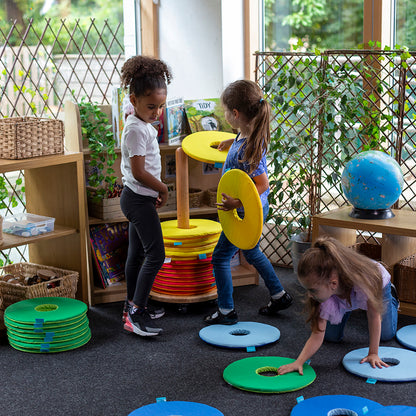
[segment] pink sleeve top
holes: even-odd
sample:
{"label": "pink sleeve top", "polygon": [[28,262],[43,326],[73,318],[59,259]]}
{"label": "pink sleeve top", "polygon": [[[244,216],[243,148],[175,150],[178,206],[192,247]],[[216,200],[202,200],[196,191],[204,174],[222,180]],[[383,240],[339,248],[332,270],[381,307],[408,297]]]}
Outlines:
{"label": "pink sleeve top", "polygon": [[[320,305],[320,318],[324,319],[335,325],[340,323],[345,313],[357,309],[367,310],[367,297],[363,291],[357,286],[353,286],[351,293],[351,304],[348,303],[346,299],[342,299],[335,295],[332,296]],[[377,263],[381,270],[383,283],[383,288],[387,285],[391,278],[390,274],[381,264]]]}

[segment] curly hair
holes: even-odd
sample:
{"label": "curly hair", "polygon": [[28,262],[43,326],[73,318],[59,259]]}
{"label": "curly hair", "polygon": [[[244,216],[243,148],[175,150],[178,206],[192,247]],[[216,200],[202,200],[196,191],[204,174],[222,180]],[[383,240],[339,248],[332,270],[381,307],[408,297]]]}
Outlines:
{"label": "curly hair", "polygon": [[[299,280],[310,279],[315,279],[316,282],[322,284],[328,283],[332,273],[334,270],[338,275],[340,287],[347,302],[351,302],[350,294],[353,287],[358,286],[366,295],[370,304],[378,311],[382,313],[383,309],[382,292],[382,276],[381,271],[374,261],[350,248],[345,246],[340,242],[332,237],[322,236],[316,240],[312,247],[307,250],[302,256],[297,269]],[[307,322],[311,322],[312,330],[318,331],[318,321],[320,310],[320,303],[313,299],[309,298],[308,301],[309,316]]]}
{"label": "curly hair", "polygon": [[267,150],[270,140],[270,105],[263,97],[263,93],[261,89],[255,82],[248,80],[238,80],[228,85],[221,95],[221,103],[229,110],[236,109],[244,115],[249,123],[251,132],[249,137],[247,137],[247,144],[243,156],[242,163],[246,162],[250,167],[250,173],[256,169],[261,159]]}
{"label": "curly hair", "polygon": [[169,83],[171,82],[172,76],[171,72],[167,64],[160,60],[152,57],[138,55],[130,58],[124,63],[121,69],[121,84],[122,88],[128,89],[130,93],[139,96],[147,95],[151,91],[162,88],[166,90]]}

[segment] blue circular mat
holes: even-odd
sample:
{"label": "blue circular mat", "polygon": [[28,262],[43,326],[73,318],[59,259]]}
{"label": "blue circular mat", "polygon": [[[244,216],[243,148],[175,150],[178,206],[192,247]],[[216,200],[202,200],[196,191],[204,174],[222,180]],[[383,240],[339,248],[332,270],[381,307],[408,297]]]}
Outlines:
{"label": "blue circular mat", "polygon": [[356,375],[367,378],[383,381],[393,382],[406,381],[411,381],[416,380],[416,352],[405,349],[390,347],[379,347],[379,358],[390,365],[390,367],[377,368],[372,368],[368,362],[360,364],[361,359],[367,356],[368,352],[368,348],[363,348],[351,351],[343,357],[343,364],[346,370]]}
{"label": "blue circular mat", "polygon": [[201,416],[225,416],[220,411],[207,405],[193,402],[179,401],[163,401],[147,405],[135,410],[127,416]]}
{"label": "blue circular mat", "polygon": [[399,416],[397,415],[404,416],[415,416],[416,414],[416,407],[410,406],[385,406],[385,407],[375,410],[377,411],[371,413],[370,416]]}
{"label": "blue circular mat", "polygon": [[416,407],[408,406],[395,405],[393,406],[387,406],[370,413],[369,416],[399,416],[397,415],[404,416],[416,416]]}
{"label": "blue circular mat", "polygon": [[[348,395],[324,395],[307,399],[300,402],[293,408],[290,416],[312,416],[331,415],[331,410],[333,414],[348,414],[348,409],[353,415],[352,411],[359,415],[363,415],[363,408],[368,408],[368,415],[373,415],[373,411],[383,407],[381,404],[365,398]],[[335,412],[335,410],[339,410],[344,408],[345,412]]]}
{"label": "blue circular mat", "polygon": [[406,347],[412,349],[412,350],[416,350],[416,324],[414,325],[410,325],[403,327],[396,332],[396,337],[399,342]]}
{"label": "blue circular mat", "polygon": [[231,325],[212,325],[202,328],[199,333],[201,339],[210,344],[223,347],[234,348],[241,348],[262,346],[277,341],[280,337],[280,332],[277,328],[270,325],[254,322],[238,322],[237,324]]}

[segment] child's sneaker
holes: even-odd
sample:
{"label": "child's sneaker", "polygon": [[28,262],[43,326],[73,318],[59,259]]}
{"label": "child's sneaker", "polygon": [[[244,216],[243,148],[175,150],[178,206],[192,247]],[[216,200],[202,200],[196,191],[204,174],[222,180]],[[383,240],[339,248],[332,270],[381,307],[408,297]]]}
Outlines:
{"label": "child's sneaker", "polygon": [[[151,319],[157,319],[165,315],[165,311],[163,307],[155,307],[151,305],[148,305],[147,310]],[[131,305],[127,299],[126,299],[124,303],[123,309],[122,320],[124,322],[126,322],[127,315],[131,307]]]}
{"label": "child's sneaker", "polygon": [[165,310],[162,306],[158,307],[148,304],[147,309],[148,312],[151,319],[157,319],[163,317],[165,314]]}
{"label": "child's sneaker", "polygon": [[126,322],[126,319],[131,306],[129,302],[126,297],[123,307],[122,320],[124,322]]}
{"label": "child's sneaker", "polygon": [[232,325],[237,323],[238,321],[238,317],[236,312],[234,309],[225,315],[223,314],[218,310],[204,318],[204,323],[210,325],[215,324]]}
{"label": "child's sneaker", "polygon": [[278,299],[275,299],[271,298],[270,301],[267,306],[263,307],[259,309],[259,314],[264,315],[274,315],[276,314],[281,310],[287,309],[293,302],[293,298],[292,297],[289,293],[285,292],[283,296]]}
{"label": "child's sneaker", "polygon": [[152,326],[152,321],[146,309],[139,312],[137,308],[133,313],[133,308],[131,308],[127,314],[126,320],[124,325],[124,329],[130,332],[132,332],[141,336],[155,336],[161,333],[163,329]]}

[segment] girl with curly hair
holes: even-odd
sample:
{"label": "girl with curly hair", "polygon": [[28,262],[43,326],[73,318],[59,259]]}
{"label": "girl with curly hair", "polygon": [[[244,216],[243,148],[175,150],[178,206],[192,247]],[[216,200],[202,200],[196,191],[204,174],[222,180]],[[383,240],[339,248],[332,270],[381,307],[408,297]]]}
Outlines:
{"label": "girl with curly hair", "polygon": [[163,330],[152,323],[151,319],[159,317],[164,314],[163,310],[152,311],[148,307],[148,298],[155,278],[164,261],[165,253],[161,227],[157,209],[165,205],[168,195],[167,187],[161,180],[161,159],[156,130],[152,124],[158,120],[164,108],[167,96],[167,85],[171,80],[171,71],[163,61],[151,57],[135,56],[126,61],[121,70],[121,86],[128,90],[134,113],[128,116],[123,130],[121,142],[121,166],[123,189],[120,202],[122,210],[129,222],[129,242],[127,258],[125,266],[125,275],[127,287],[127,297],[123,311],[124,329],[142,336],[156,336]]}

